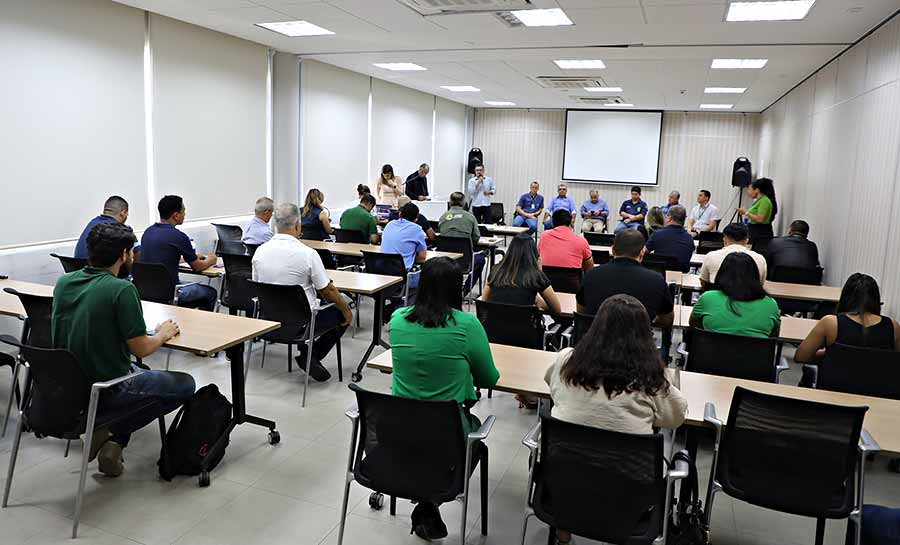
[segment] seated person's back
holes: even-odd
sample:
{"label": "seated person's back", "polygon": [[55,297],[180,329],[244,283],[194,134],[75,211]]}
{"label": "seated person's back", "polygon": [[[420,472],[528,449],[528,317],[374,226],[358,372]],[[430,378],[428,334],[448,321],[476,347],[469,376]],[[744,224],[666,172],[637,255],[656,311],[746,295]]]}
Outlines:
{"label": "seated person's back", "polygon": [[588,270],[594,267],[591,251],[586,239],[577,235],[572,231],[571,226],[573,217],[567,209],[557,209],[552,216],[553,228],[543,233],[538,244],[538,249],[542,266],[547,266]]}
{"label": "seated person's back", "polygon": [[400,211],[401,217],[387,224],[382,234],[381,252],[385,253],[400,254],[403,258],[406,269],[410,270],[416,261],[422,262],[426,259],[427,249],[424,230],[415,222],[418,216],[418,206],[412,203],[407,203]]}
{"label": "seated person's back", "polygon": [[767,268],[766,259],[760,254],[752,250],[748,244],[748,232],[747,227],[739,223],[731,223],[722,230],[724,247],[706,254],[699,275],[702,285],[704,289],[711,289],[715,282],[719,270],[725,258],[732,253],[736,252],[745,253],[753,259],[757,266],[761,280],[765,281],[767,274]]}
{"label": "seated person's back", "polygon": [[340,221],[340,228],[344,230],[360,232],[365,242],[378,243],[378,235],[377,226],[374,218],[371,213],[376,204],[376,200],[372,195],[367,193],[362,196],[359,205],[345,210],[341,216]]}
{"label": "seated person's back", "polygon": [[808,269],[814,269],[819,266],[818,250],[815,243],[808,240],[809,228],[808,223],[802,220],[796,220],[791,223],[787,236],[774,238],[769,243],[766,249],[766,259],[768,263],[770,276],[775,273],[775,267],[781,266]]}
{"label": "seated person's back", "polygon": [[552,314],[560,313],[559,301],[546,274],[541,270],[539,257],[532,237],[525,233],[521,233],[513,238],[506,251],[506,255],[502,261],[492,269],[487,285],[484,289],[482,298],[487,301],[513,305],[529,306],[537,304],[543,309],[549,309]]}
{"label": "seated person's back", "polygon": [[471,238],[473,246],[478,244],[480,237],[480,233],[477,221],[473,214],[463,209],[464,195],[459,192],[454,192],[450,197],[450,209],[440,216],[438,227],[441,236],[461,238]]}
{"label": "seated person's back", "polygon": [[646,244],[647,250],[651,251],[654,256],[669,257],[677,258],[681,271],[688,272],[690,268],[691,259],[694,252],[694,246],[693,237],[683,228],[686,217],[686,210],[680,205],[675,205],[670,207],[665,219],[665,226],[653,232]]}

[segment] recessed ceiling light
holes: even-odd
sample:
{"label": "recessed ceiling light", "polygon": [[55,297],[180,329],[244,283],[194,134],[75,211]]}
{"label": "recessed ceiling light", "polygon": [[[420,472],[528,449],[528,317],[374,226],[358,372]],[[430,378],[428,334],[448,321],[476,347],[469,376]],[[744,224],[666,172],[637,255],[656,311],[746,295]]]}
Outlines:
{"label": "recessed ceiling light", "polygon": [[768,59],[713,59],[711,66],[712,69],[760,69],[766,66]]}
{"label": "recessed ceiling light", "polygon": [[705,94],[741,94],[745,92],[747,88],[733,87],[707,87],[703,90]]}
{"label": "recessed ceiling light", "polygon": [[593,60],[554,60],[553,62],[561,69],[605,69],[606,67],[603,61],[598,59]]}
{"label": "recessed ceiling light", "polygon": [[787,21],[804,19],[814,4],[816,0],[781,0],[777,1],[731,2],[725,21],[732,22],[759,21]]}
{"label": "recessed ceiling light", "polygon": [[291,21],[264,23],[256,23],[257,26],[273,31],[286,36],[293,37],[308,36],[331,35],[336,34],[333,32],[308,22],[300,20],[301,21]]}
{"label": "recessed ceiling light", "polygon": [[514,106],[517,104],[516,103],[508,101],[485,101],[485,105],[486,104],[490,106]]}
{"label": "recessed ceiling light", "polygon": [[522,22],[525,26],[534,27],[557,26],[568,26],[574,24],[563,11],[562,9],[556,8],[551,9],[512,10],[510,13]]}
{"label": "recessed ceiling light", "polygon": [[428,69],[413,63],[405,62],[397,62],[395,63],[372,63],[376,67],[392,71],[424,71]]}
{"label": "recessed ceiling light", "polygon": [[583,89],[588,92],[601,93],[619,93],[624,90],[620,87],[584,87]]}
{"label": "recessed ceiling light", "polygon": [[700,109],[732,109],[734,105],[732,104],[700,104]]}
{"label": "recessed ceiling light", "polygon": [[622,107],[626,108],[630,107],[634,107],[634,104],[628,103],[608,103],[610,104],[606,104],[603,106],[610,107]]}
{"label": "recessed ceiling light", "polygon": [[469,85],[461,86],[455,86],[452,85],[448,86],[441,86],[441,88],[445,89],[452,92],[478,92],[481,90],[473,86],[467,86]]}

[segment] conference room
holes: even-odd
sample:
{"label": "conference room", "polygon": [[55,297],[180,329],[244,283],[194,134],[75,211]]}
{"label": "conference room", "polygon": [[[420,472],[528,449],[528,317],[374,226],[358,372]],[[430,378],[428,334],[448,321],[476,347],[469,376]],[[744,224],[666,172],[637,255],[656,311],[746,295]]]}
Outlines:
{"label": "conference room", "polygon": [[900,228],[893,215],[900,202],[900,3],[892,0],[3,0],[0,4],[0,209],[6,221],[0,243],[0,544],[416,544],[879,544],[900,544],[900,289]]}

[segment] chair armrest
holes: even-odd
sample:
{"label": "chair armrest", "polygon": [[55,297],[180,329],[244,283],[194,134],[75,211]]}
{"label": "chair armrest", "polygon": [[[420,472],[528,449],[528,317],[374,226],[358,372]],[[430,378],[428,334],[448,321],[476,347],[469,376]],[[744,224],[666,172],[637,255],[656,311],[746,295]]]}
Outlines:
{"label": "chair armrest", "polygon": [[317,306],[311,309],[313,313],[317,313],[328,308],[335,306],[335,303],[331,302],[323,305],[320,303],[316,305]]}
{"label": "chair armrest", "polygon": [[783,372],[789,370],[790,367],[786,357],[782,356],[779,360],[775,368],[776,374],[776,383],[780,383],[780,377]]}
{"label": "chair armrest", "polygon": [[140,371],[133,373],[107,381],[101,382],[96,382],[92,384],[92,391],[97,391],[109,388],[118,384],[125,382],[134,378],[142,374],[145,371]]}
{"label": "chair armrest", "polygon": [[682,356],[687,357],[689,356],[689,351],[688,353],[686,343],[682,342],[680,342],[677,347],[676,350],[677,353]]}
{"label": "chair armrest", "polygon": [[717,418],[715,405],[711,402],[707,402],[705,405],[704,414],[704,421],[711,424],[715,427],[717,431],[721,431],[723,425],[722,421]]}
{"label": "chair armrest", "polygon": [[527,447],[533,452],[537,450],[539,445],[538,440],[541,430],[541,424],[539,420],[534,426],[525,436],[522,441],[523,445]]}
{"label": "chair armrest", "polygon": [[340,267],[336,267],[336,270],[347,271],[351,271],[357,267],[354,265],[348,265],[346,266]]}
{"label": "chair armrest", "polygon": [[689,464],[686,460],[679,457],[668,471],[666,476],[669,481],[674,481],[687,478],[689,474]]}
{"label": "chair armrest", "polygon": [[359,417],[359,410],[357,404],[354,403],[351,407],[350,406],[344,414],[351,420],[357,420]]}
{"label": "chair armrest", "polygon": [[469,433],[467,437],[467,442],[469,444],[486,439],[489,435],[496,419],[495,415],[489,415],[485,421],[477,431]]}
{"label": "chair armrest", "polygon": [[881,451],[880,446],[870,434],[869,432],[863,429],[860,436],[860,450],[865,454],[876,453]]}

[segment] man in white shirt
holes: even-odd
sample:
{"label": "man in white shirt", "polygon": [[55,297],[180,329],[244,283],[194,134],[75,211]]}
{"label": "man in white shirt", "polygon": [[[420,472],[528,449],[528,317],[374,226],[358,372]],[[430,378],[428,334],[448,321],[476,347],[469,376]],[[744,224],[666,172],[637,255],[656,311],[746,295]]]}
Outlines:
{"label": "man in white shirt", "polygon": [[273,200],[267,197],[261,197],[256,201],[254,212],[255,215],[248,225],[242,239],[245,244],[254,245],[260,245],[266,242],[272,238],[273,234],[269,223],[272,217],[274,210],[274,204]]}
{"label": "man in white shirt", "polygon": [[485,170],[483,165],[479,164],[474,168],[475,176],[468,181],[467,190],[467,197],[470,203],[470,210],[480,224],[489,224],[493,223],[491,211],[491,205],[492,197],[495,193],[495,187],[492,179],[484,175]]}
{"label": "man in white shirt", "polygon": [[[296,204],[286,203],[278,206],[274,214],[277,233],[272,239],[258,248],[252,259],[252,279],[259,282],[283,285],[298,285],[302,287],[312,310],[318,306],[317,294],[335,305],[318,312],[316,319],[316,331],[329,331],[318,338],[313,345],[310,376],[318,381],[327,381],[331,376],[321,362],[336,344],[352,320],[352,314],[347,304],[330,280],[318,254],[299,240],[301,230],[299,209]],[[306,345],[301,347],[301,355],[296,358],[298,365],[305,370],[306,362]]]}
{"label": "man in white shirt", "polygon": [[726,226],[723,231],[724,248],[708,253],[705,258],[699,274],[702,287],[706,289],[713,289],[717,273],[726,257],[731,253],[738,252],[745,253],[751,256],[755,262],[759,270],[761,281],[765,282],[767,274],[767,266],[765,258],[760,254],[751,250],[748,244],[748,229],[742,224],[734,223]]}
{"label": "man in white shirt", "polygon": [[698,195],[697,200],[698,204],[694,206],[691,212],[688,223],[688,231],[696,238],[700,232],[711,232],[716,231],[720,220],[719,209],[714,205],[710,203],[711,193],[707,190],[701,190]]}

